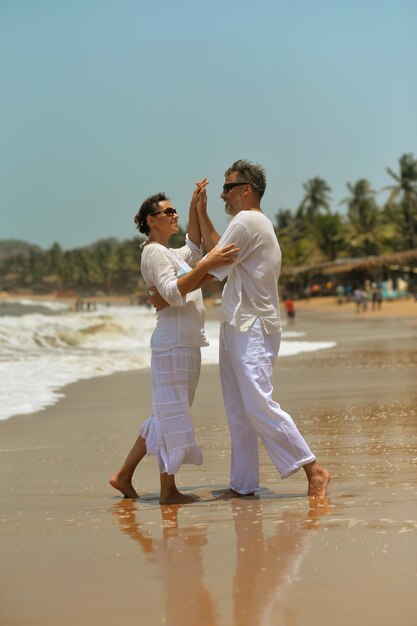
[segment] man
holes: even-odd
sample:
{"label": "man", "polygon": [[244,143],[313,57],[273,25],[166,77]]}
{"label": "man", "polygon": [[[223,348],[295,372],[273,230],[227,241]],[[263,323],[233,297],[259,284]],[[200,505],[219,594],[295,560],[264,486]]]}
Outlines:
{"label": "man", "polygon": [[272,398],[273,387],[272,380],[273,365],[278,354],[281,337],[278,290],[277,286],[281,264],[281,251],[271,222],[261,210],[260,202],[266,187],[266,178],[263,168],[246,160],[237,160],[225,173],[225,182],[221,196],[225,204],[225,210],[233,218],[223,236],[219,237],[207,213],[206,191],[202,189],[197,206],[197,212],[205,248],[210,251],[215,245],[223,246],[234,242],[239,251],[236,262],[210,272],[218,280],[228,279],[224,289],[220,317],[220,372],[223,395],[231,434],[232,449],[230,487],[232,494],[242,496],[253,494],[259,486],[258,435],[282,479],[303,467],[308,480],[308,496],[325,497],[330,477],[329,472],[318,464],[315,457],[302,437],[292,419]]}

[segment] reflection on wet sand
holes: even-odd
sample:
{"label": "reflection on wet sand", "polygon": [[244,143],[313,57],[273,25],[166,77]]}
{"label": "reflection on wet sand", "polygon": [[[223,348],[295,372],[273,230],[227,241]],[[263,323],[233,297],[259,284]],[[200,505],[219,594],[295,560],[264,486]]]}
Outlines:
{"label": "reflection on wet sand", "polygon": [[162,536],[158,539],[151,538],[148,532],[142,530],[139,520],[141,510],[136,510],[135,501],[127,499],[116,504],[113,511],[122,531],[127,534],[139,544],[157,570],[156,575],[163,583],[164,598],[156,601],[161,605],[165,600],[166,612],[166,619],[164,623],[173,626],[197,625],[202,626],[216,626],[216,620],[213,602],[204,584],[203,577],[204,572],[202,547],[207,543],[207,530],[205,525],[179,527],[178,515],[183,505],[161,506],[162,522]]}
{"label": "reflection on wet sand", "polygon": [[302,561],[308,549],[311,530],[319,527],[319,518],[330,510],[328,498],[317,501],[312,500],[307,516],[301,513],[284,512],[281,519],[276,520],[276,530],[269,538],[264,531],[263,516],[264,504],[260,501],[232,501],[232,509],[236,534],[236,544],[237,558],[233,589],[234,597],[234,626],[255,626],[263,624],[279,624],[291,626],[296,623],[295,616],[285,603],[285,589],[296,579]]}
{"label": "reflection on wet sand", "polygon": [[[232,621],[233,626],[260,626],[264,624],[278,624],[294,626],[296,618],[285,602],[285,590],[296,579],[303,559],[308,550],[312,530],[320,528],[320,517],[329,512],[329,500],[325,499],[311,501],[307,512],[284,510],[279,519],[271,519],[271,501],[258,499],[233,499],[223,505],[221,519],[217,521],[221,527],[225,517],[232,517],[236,555],[233,581],[227,581],[227,569],[223,569],[224,564],[220,557],[216,577],[224,577],[225,587],[231,582],[233,598]],[[165,624],[172,626],[217,626],[229,623],[216,609],[219,602],[210,589],[212,583],[205,568],[203,545],[210,551],[210,541],[214,551],[218,553],[216,526],[210,539],[206,523],[191,524],[181,527],[179,521],[181,505],[161,506],[162,524],[161,536],[155,539],[140,521],[141,509],[134,500],[122,500],[113,507],[113,512],[121,530],[137,542],[142,549],[153,571],[146,574],[162,581],[161,592],[165,597],[155,600],[160,605],[165,603]]]}

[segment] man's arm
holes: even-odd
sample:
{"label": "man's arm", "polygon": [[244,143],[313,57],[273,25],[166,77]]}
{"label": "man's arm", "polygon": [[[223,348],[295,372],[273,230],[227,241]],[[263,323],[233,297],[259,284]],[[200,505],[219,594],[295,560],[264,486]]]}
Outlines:
{"label": "man's arm", "polygon": [[198,220],[205,249],[209,251],[216,246],[220,238],[207,212],[207,195],[205,189],[202,189],[198,196],[197,203],[197,212]]}
{"label": "man's arm", "polygon": [[159,311],[171,305],[159,294],[155,287],[150,287],[148,292],[149,296],[148,300],[151,305],[157,310],[155,311]]}

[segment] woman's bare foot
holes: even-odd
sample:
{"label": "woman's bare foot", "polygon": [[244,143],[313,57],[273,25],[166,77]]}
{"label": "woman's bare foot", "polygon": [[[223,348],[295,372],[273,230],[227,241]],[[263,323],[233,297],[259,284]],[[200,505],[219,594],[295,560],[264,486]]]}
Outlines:
{"label": "woman's bare foot", "polygon": [[327,494],[328,485],[331,479],[331,475],[326,469],[322,467],[315,461],[303,467],[308,479],[308,496],[314,498],[324,498]]}
{"label": "woman's bare foot", "polygon": [[199,497],[193,494],[186,495],[178,491],[170,494],[162,495],[161,492],[159,503],[162,504],[188,504],[198,501]]}
{"label": "woman's bare foot", "polygon": [[109,480],[109,484],[114,488],[118,490],[123,494],[125,498],[139,498],[139,496],[135,490],[132,484],[131,479],[124,478],[121,474],[116,474]]}

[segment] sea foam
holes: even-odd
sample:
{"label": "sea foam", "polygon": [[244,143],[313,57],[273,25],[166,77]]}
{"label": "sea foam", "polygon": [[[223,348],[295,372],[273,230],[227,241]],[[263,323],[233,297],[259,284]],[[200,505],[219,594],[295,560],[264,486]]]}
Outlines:
{"label": "sea foam", "polygon": [[[63,396],[62,389],[67,384],[83,379],[112,374],[113,372],[147,368],[150,366],[150,338],[155,325],[154,310],[146,307],[123,306],[99,306],[96,311],[75,312],[54,303],[50,303],[48,315],[37,313],[16,316],[10,315],[0,316],[0,419],[6,419],[14,415],[34,412],[54,403]],[[280,351],[280,357],[332,347],[334,342],[311,342],[300,339],[304,333],[292,332],[284,333]],[[207,364],[218,362],[218,343],[219,323],[209,320],[206,324],[206,334],[211,346],[202,349],[202,363]],[[30,311],[31,301],[20,301],[19,305],[26,305]],[[41,303],[47,307],[49,303]]]}

